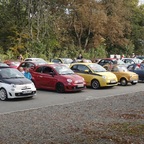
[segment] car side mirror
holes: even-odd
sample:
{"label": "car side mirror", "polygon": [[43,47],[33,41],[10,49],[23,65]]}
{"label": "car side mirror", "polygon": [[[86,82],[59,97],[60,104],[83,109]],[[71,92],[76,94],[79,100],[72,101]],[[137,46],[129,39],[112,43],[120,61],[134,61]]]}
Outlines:
{"label": "car side mirror", "polygon": [[85,70],[84,72],[89,73],[90,71],[89,70]]}
{"label": "car side mirror", "polygon": [[55,72],[50,72],[49,74],[53,76],[53,78],[55,74],[56,76]]}

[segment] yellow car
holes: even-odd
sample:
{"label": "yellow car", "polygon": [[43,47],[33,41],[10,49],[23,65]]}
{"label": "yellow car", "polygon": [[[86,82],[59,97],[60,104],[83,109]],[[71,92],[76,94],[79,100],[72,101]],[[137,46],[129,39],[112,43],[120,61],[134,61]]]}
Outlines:
{"label": "yellow car", "polygon": [[133,72],[130,72],[125,66],[121,65],[116,65],[112,67],[111,72],[113,72],[117,77],[119,82],[122,86],[126,86],[128,83],[132,83],[130,84],[134,85],[138,83],[138,79],[139,79],[137,74]]}
{"label": "yellow car", "polygon": [[97,89],[101,87],[105,87],[110,86],[110,87],[114,86],[118,84],[118,81],[116,75],[111,72],[105,71],[107,70],[103,68],[103,67],[98,64],[94,63],[75,63],[71,64],[70,68],[76,73],[81,76],[85,79],[86,83],[87,86],[91,86],[93,89]]}

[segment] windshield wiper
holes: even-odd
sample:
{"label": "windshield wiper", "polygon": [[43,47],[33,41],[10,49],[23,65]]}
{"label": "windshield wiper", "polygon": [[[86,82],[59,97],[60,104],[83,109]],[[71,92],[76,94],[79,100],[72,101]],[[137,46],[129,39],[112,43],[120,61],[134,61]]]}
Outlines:
{"label": "windshield wiper", "polygon": [[4,79],[10,79],[10,77],[1,77]]}
{"label": "windshield wiper", "polygon": [[12,78],[25,78],[23,77],[9,77]]}

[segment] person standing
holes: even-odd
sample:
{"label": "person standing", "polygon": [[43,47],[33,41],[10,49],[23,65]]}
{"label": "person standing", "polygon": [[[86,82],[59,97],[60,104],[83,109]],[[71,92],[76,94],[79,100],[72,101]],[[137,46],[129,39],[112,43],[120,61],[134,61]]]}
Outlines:
{"label": "person standing", "polygon": [[25,71],[24,71],[23,67],[19,67],[19,70],[23,75]]}
{"label": "person standing", "polygon": [[26,68],[24,74],[24,76],[30,80],[32,79],[31,73],[29,72],[29,68]]}
{"label": "person standing", "polygon": [[78,59],[83,59],[83,57],[81,53],[80,52],[77,58]]}
{"label": "person standing", "polygon": [[22,62],[24,59],[21,53],[18,57],[18,61]]}
{"label": "person standing", "polygon": [[132,55],[132,58],[135,58],[136,57],[134,52]]}
{"label": "person standing", "polygon": [[124,58],[124,54],[122,54],[121,59]]}

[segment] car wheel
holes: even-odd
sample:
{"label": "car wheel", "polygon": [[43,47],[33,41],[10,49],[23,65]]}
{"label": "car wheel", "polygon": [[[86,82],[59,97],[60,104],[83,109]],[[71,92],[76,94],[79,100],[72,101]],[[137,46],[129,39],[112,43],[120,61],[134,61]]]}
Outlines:
{"label": "car wheel", "polygon": [[138,83],[131,82],[132,85],[136,85]]}
{"label": "car wheel", "polygon": [[60,93],[63,93],[65,91],[64,84],[59,82],[59,83],[56,84],[56,91]]}
{"label": "car wheel", "polygon": [[121,78],[120,83],[122,86],[126,86],[127,84],[127,80],[125,78]]}
{"label": "car wheel", "polygon": [[7,99],[7,94],[6,90],[2,88],[1,90],[0,88],[0,100],[3,101],[7,100],[8,98]]}
{"label": "car wheel", "polygon": [[91,85],[92,88],[95,89],[96,89],[100,88],[100,84],[98,80],[92,80]]}

